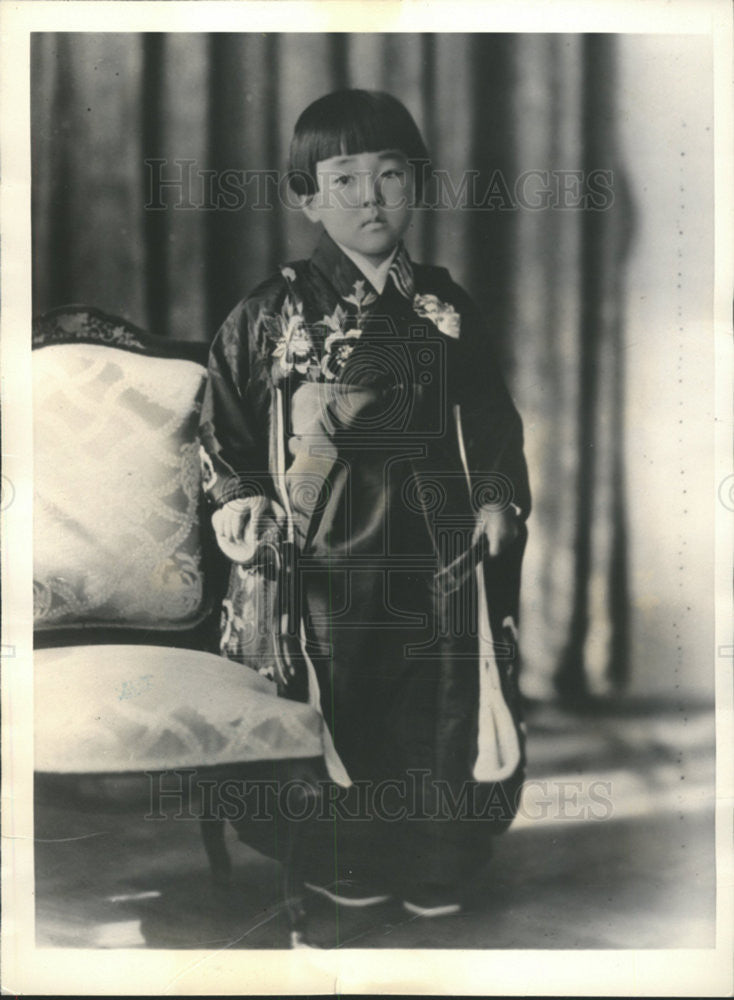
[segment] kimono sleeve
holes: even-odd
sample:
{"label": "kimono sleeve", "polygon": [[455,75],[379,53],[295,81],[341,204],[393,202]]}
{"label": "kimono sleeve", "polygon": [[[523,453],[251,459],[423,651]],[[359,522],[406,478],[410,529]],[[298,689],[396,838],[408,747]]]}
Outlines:
{"label": "kimono sleeve", "polygon": [[233,499],[261,495],[273,498],[275,494],[268,459],[268,449],[271,402],[271,387],[255,345],[252,304],[246,300],[236,307],[219,330],[210,349],[207,383],[203,401],[199,428],[204,490],[215,506],[219,507]]}
{"label": "kimono sleeve", "polygon": [[531,502],[527,467],[524,452],[523,424],[505,382],[489,329],[478,308],[464,290],[454,284],[454,299],[461,316],[460,359],[455,388],[456,398],[460,404],[461,426],[468,468],[475,488],[480,495],[484,489],[497,502],[515,505],[521,517],[526,518],[530,512]]}

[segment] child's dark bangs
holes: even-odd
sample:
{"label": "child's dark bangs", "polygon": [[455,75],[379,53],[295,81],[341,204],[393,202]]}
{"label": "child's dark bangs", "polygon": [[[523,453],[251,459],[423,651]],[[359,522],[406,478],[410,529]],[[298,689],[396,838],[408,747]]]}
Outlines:
{"label": "child's dark bangs", "polygon": [[372,117],[345,122],[340,130],[339,141],[340,148],[333,155],[353,155],[384,150],[399,150],[409,157],[415,152],[405,146],[407,137],[405,128],[400,128],[394,123],[381,117]]}
{"label": "child's dark bangs", "polygon": [[340,156],[349,156],[386,150],[400,151],[411,162],[427,161],[428,155],[418,128],[406,108],[397,100],[386,94],[356,90],[337,92],[317,101],[306,110],[297,124],[291,151],[291,186],[299,193],[312,194],[316,186],[315,169],[318,162]]}
{"label": "child's dark bangs", "polygon": [[324,124],[317,134],[312,137],[311,154],[313,168],[320,161],[339,156],[347,156],[390,149],[401,150],[408,158],[420,152],[405,146],[412,145],[406,142],[406,130],[375,116],[368,119],[354,119]]}

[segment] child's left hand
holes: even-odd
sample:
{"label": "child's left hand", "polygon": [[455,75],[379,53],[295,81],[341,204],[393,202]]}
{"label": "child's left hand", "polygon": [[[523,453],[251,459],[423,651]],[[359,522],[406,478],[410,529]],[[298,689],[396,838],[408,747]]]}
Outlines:
{"label": "child's left hand", "polygon": [[478,512],[475,533],[475,540],[484,532],[488,541],[490,557],[499,555],[503,552],[520,536],[520,520],[517,509],[512,506],[501,510],[483,506]]}

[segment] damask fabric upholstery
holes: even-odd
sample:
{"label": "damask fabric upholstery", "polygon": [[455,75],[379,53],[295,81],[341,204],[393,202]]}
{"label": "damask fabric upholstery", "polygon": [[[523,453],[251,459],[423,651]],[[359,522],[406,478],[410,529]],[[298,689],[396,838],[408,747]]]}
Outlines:
{"label": "damask fabric upholstery", "polygon": [[93,774],[135,772],[320,756],[323,752],[322,738],[323,720],[319,713],[308,705],[276,697],[275,684],[217,655],[170,647],[98,645],[36,650],[34,661],[35,771],[58,774]]}
{"label": "damask fabric upholstery", "polygon": [[35,490],[34,529],[34,616],[36,629],[102,624],[163,629],[194,625],[205,611],[199,522],[200,470],[196,429],[206,371],[199,365],[186,360],[151,357],[104,345],[79,343],[52,345],[33,352]]}

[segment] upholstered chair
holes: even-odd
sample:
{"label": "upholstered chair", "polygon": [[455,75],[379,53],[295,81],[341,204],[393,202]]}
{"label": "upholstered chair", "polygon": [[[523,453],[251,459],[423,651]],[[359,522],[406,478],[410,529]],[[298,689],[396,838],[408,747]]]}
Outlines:
{"label": "upholstered chair", "polygon": [[[52,796],[70,809],[95,802],[100,809],[126,800],[144,807],[151,776],[189,768],[197,775],[288,775],[290,767],[320,766],[323,719],[311,706],[277,697],[274,684],[251,669],[218,655],[217,624],[227,569],[210,536],[210,516],[203,508],[197,425],[206,374],[206,345],[154,338],[125,321],[85,306],[59,307],[37,319],[33,326],[34,484],[34,692],[36,796]],[[200,824],[215,877],[223,881],[230,874],[221,820],[210,814]],[[289,850],[281,835],[281,853]]]}

